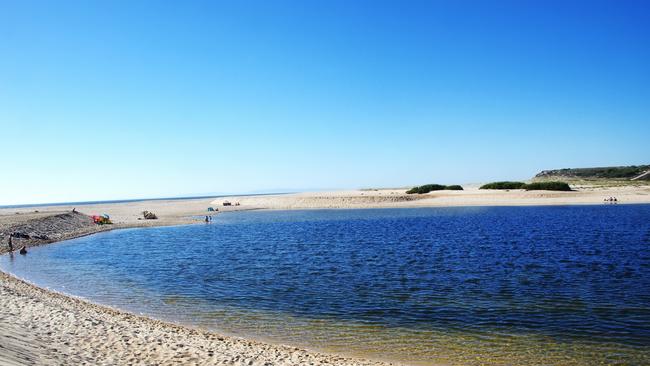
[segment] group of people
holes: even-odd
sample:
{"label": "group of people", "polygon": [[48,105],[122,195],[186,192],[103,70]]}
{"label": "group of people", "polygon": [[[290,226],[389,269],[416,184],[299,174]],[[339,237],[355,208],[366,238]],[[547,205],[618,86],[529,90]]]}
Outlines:
{"label": "group of people", "polygon": [[212,216],[210,215],[206,215],[205,218],[205,222],[208,223],[212,221]]}
{"label": "group of people", "polygon": [[[12,252],[14,251],[13,242],[13,234],[10,234],[9,236],[8,243],[9,251]],[[26,247],[24,246],[22,246],[19,252],[22,255],[26,255],[27,253]]]}
{"label": "group of people", "polygon": [[606,198],[605,197],[604,202],[609,203],[617,203],[618,201],[616,197],[608,197],[610,198]]}

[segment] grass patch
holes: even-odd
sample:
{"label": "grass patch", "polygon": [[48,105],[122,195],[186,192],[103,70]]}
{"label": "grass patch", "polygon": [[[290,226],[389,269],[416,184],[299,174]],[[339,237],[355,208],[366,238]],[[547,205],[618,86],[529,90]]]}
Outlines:
{"label": "grass patch", "polygon": [[452,185],[448,186],[436,184],[426,184],[428,185],[417,186],[410,189],[405,193],[410,194],[423,194],[428,193],[432,191],[447,190],[463,190],[462,186],[458,185]]}

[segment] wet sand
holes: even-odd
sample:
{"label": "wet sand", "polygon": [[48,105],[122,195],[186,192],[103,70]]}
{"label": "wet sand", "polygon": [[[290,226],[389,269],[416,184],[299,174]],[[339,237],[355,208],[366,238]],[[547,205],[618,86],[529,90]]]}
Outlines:
{"label": "wet sand", "polygon": [[192,329],[122,312],[38,288],[0,272],[0,365],[79,365],[83,364],[100,365],[138,364],[147,365],[169,365],[173,364],[194,365],[299,365],[386,365],[384,363],[327,355],[279,345],[272,345],[239,338],[229,337],[201,330]]}

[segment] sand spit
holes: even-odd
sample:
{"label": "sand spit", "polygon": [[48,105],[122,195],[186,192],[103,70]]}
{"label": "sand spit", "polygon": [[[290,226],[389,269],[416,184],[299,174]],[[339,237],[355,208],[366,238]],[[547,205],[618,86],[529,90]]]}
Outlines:
{"label": "sand spit", "polygon": [[29,215],[15,216],[0,216],[0,242],[2,246],[0,249],[0,253],[4,253],[8,250],[7,243],[10,235],[18,235],[12,239],[14,248],[18,249],[23,246],[30,247],[54,242],[82,236],[110,229],[109,225],[103,226],[95,225],[89,216],[76,212],[63,212],[54,214],[42,213],[44,214],[37,213]]}
{"label": "sand spit", "polygon": [[[592,187],[588,186],[574,187],[573,191],[565,192],[512,190],[508,191],[478,189],[478,185],[466,186],[464,191],[436,191],[426,194],[407,195],[403,189],[352,190],[345,191],[300,193],[285,195],[251,196],[233,197],[229,200],[240,202],[243,207],[254,207],[270,209],[351,208],[432,207],[455,206],[500,206],[545,205],[598,204],[602,204],[604,199],[608,197],[617,197],[619,203],[650,203],[650,185],[611,187]],[[216,199],[211,203],[215,205],[222,203],[222,199]]]}
{"label": "sand spit", "polygon": [[[19,248],[24,245],[28,247],[50,243],[91,234],[102,231],[125,228],[193,224],[202,223],[202,218],[206,215],[213,215],[223,212],[257,209],[253,206],[214,207],[220,210],[214,213],[207,210],[214,198],[204,199],[162,200],[154,200],[133,202],[107,203],[73,206],[47,206],[12,208],[0,208],[0,254],[7,251],[7,238],[12,233],[20,233],[29,235],[29,239],[19,238],[14,238],[14,247]],[[88,215],[108,214],[114,225],[95,225]],[[144,210],[153,212],[158,216],[158,220],[144,220],[142,214]],[[74,208],[77,212],[72,212]]]}

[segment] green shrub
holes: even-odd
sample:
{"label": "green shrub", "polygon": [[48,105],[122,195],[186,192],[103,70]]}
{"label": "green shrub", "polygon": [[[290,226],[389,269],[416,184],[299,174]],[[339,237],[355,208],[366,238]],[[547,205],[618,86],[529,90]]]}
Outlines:
{"label": "green shrub", "polygon": [[536,182],[524,185],[526,190],[539,190],[560,191],[571,191],[570,187],[567,183],[563,182],[553,181],[547,182]]}
{"label": "green shrub", "polygon": [[524,189],[526,185],[524,182],[500,181],[502,182],[494,182],[486,184],[480,187],[480,189],[498,189],[502,190],[507,189]]}
{"label": "green shrub", "polygon": [[458,185],[450,185],[445,187],[445,190],[463,190],[462,186]]}
{"label": "green shrub", "polygon": [[521,182],[515,182],[505,181],[503,182],[495,182],[483,185],[479,189],[498,189],[502,190],[511,189],[542,190],[561,191],[570,191],[571,189],[567,183],[563,182],[552,181],[546,182],[536,182],[528,184]]}
{"label": "green shrub", "polygon": [[446,187],[445,186],[436,184],[426,184],[428,185],[418,186],[411,189],[406,192],[408,194],[424,194],[433,191],[442,190]]}
{"label": "green shrub", "polygon": [[428,184],[426,185],[414,187],[406,192],[408,194],[423,194],[428,193],[432,191],[445,190],[464,190],[460,185],[454,185],[448,186],[436,184]]}

